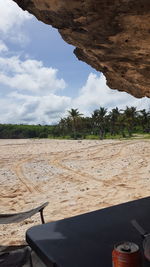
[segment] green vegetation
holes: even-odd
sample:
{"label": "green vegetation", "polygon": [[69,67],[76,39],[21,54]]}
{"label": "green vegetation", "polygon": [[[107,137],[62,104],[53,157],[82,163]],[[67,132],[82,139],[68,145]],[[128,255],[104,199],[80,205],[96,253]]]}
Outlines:
{"label": "green vegetation", "polygon": [[117,107],[109,112],[103,106],[98,109],[94,110],[90,117],[85,117],[80,113],[78,109],[72,109],[68,111],[68,116],[61,119],[57,125],[20,125],[4,124],[0,124],[0,138],[9,138],[7,139],[16,138],[46,138],[69,139],[101,139],[108,138],[106,139],[133,138],[140,138],[142,137],[146,139],[150,139],[150,111],[142,110],[137,111],[135,107],[126,107],[125,110],[119,110]]}
{"label": "green vegetation", "polygon": [[70,136],[70,138],[78,139],[82,138],[83,139],[102,139],[106,138],[108,139],[131,138],[139,136],[142,134],[144,135],[144,138],[149,138],[150,134],[150,112],[145,110],[146,109],[137,111],[135,107],[126,107],[125,110],[119,110],[117,107],[109,112],[103,106],[98,109],[94,110],[90,117],[83,117],[80,113],[78,109],[72,109],[68,111],[68,115],[66,118],[62,118],[59,123],[55,127],[55,133],[58,137],[61,136],[65,138],[65,136]]}
{"label": "green vegetation", "polygon": [[50,126],[32,125],[20,125],[4,124],[0,124],[0,138],[3,139],[13,139],[30,138],[48,138],[49,135],[52,135],[53,130],[54,126]]}

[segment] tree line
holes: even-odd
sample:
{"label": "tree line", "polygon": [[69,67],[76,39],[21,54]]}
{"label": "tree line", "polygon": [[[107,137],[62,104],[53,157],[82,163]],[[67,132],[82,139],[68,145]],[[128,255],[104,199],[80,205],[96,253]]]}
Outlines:
{"label": "tree line", "polygon": [[49,135],[51,135],[54,127],[52,126],[47,126],[49,125],[44,126],[38,125],[29,125],[5,124],[0,124],[0,138],[3,139],[17,139],[34,138],[48,138]]}
{"label": "tree line", "polygon": [[138,110],[134,107],[127,107],[123,110],[119,110],[117,107],[108,112],[107,108],[101,107],[99,109],[95,109],[89,117],[87,115],[86,117],[81,114],[78,109],[73,109],[69,110],[67,116],[63,118],[55,125],[30,125],[4,124],[0,124],[0,138],[14,139],[15,138],[70,138],[74,139],[87,138],[97,138],[102,139],[106,138],[131,137],[135,133],[141,134],[146,133],[150,134],[150,111],[144,110],[146,109]]}
{"label": "tree line", "polygon": [[59,136],[68,136],[74,138],[74,139],[79,138],[86,138],[87,136],[96,137],[103,139],[107,137],[113,137],[117,136],[126,137],[131,137],[135,133],[150,133],[150,112],[145,110],[146,109],[141,110],[137,110],[136,107],[127,107],[123,110],[119,110],[117,107],[108,112],[107,108],[101,107],[99,109],[95,109],[92,113],[90,117],[85,117],[80,113],[78,109],[72,109],[68,111],[68,116],[64,118],[63,117],[55,128],[55,133]]}

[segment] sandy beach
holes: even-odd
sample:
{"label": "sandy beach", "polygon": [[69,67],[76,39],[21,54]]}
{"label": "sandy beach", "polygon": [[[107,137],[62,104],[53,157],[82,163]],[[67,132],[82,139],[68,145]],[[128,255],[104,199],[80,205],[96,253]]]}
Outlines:
{"label": "sandy beach", "polygon": [[[128,140],[124,141],[114,140],[50,140],[46,139],[28,140],[0,140],[0,213],[10,213],[24,211],[35,207],[49,200],[49,204],[44,213],[46,222],[60,219],[68,217],[128,201],[148,196],[150,195],[150,140]],[[40,223],[39,215],[36,215],[31,218],[21,223],[8,225],[0,225],[0,234],[1,244],[5,245],[10,244],[19,244],[25,242],[25,231],[33,225]]]}

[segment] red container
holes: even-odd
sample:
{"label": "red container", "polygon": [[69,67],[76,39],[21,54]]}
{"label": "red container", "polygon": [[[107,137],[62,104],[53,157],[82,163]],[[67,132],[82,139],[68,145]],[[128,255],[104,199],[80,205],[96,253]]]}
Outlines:
{"label": "red container", "polygon": [[122,242],[124,243],[120,243],[116,244],[112,253],[112,259],[113,267],[141,267],[141,257],[138,245],[134,244],[136,243],[128,242]]}

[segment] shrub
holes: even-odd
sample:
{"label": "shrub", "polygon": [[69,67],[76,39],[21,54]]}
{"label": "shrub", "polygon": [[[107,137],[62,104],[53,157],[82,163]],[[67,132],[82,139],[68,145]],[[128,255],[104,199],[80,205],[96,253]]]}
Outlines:
{"label": "shrub", "polygon": [[42,132],[39,134],[39,138],[48,138],[48,134],[46,132]]}

